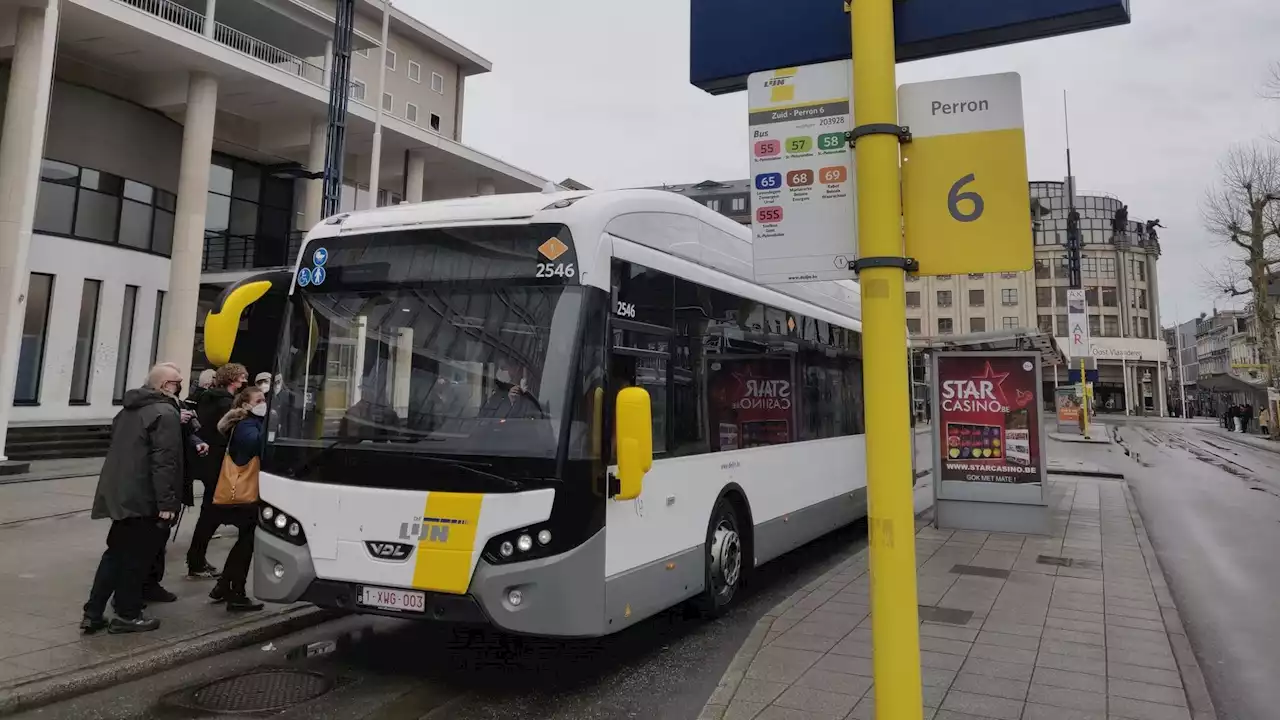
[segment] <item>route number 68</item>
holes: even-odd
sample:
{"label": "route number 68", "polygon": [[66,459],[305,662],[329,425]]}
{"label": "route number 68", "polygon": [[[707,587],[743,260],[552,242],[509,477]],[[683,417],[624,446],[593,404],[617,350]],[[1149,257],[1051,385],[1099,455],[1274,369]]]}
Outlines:
{"label": "route number 68", "polygon": [[951,216],[956,220],[962,222],[972,222],[978,220],[983,214],[985,207],[984,200],[977,192],[969,191],[961,191],[965,186],[975,181],[975,175],[971,173],[956,181],[951,187],[948,196],[948,209]]}

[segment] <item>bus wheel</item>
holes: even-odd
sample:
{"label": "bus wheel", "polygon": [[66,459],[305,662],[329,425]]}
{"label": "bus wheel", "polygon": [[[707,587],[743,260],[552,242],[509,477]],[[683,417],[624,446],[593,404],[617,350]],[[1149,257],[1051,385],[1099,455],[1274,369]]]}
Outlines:
{"label": "bus wheel", "polygon": [[743,538],[741,532],[741,518],[734,504],[727,498],[721,498],[714,508],[709,526],[706,545],[708,549],[705,588],[697,603],[699,610],[712,617],[720,615],[731,605],[741,586],[743,575]]}

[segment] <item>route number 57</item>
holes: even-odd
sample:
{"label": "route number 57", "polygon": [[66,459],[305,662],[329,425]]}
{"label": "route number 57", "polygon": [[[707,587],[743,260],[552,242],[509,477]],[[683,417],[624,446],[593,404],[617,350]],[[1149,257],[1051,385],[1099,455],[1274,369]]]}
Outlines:
{"label": "route number 57", "polygon": [[956,220],[962,222],[972,222],[978,220],[983,214],[985,207],[984,200],[978,193],[971,191],[962,191],[965,186],[975,181],[975,175],[971,173],[956,181],[951,187],[948,196],[948,209],[951,216]]}

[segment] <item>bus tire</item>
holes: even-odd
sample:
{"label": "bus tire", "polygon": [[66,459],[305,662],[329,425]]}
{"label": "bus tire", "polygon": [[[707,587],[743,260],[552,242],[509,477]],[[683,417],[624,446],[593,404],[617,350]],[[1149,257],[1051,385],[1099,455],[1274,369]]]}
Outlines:
{"label": "bus tire", "polygon": [[705,584],[704,591],[695,599],[695,606],[701,614],[710,617],[720,616],[730,607],[741,590],[744,574],[744,558],[747,542],[744,532],[744,517],[730,497],[724,496],[719,499],[714,507],[708,527],[706,545]]}

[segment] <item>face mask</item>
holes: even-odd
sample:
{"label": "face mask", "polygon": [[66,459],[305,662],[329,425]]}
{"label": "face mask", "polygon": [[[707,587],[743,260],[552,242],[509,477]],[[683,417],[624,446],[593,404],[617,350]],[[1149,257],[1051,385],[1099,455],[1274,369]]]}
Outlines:
{"label": "face mask", "polygon": [[249,411],[254,415],[258,417],[264,417],[267,413],[267,406],[265,403],[254,406]]}

